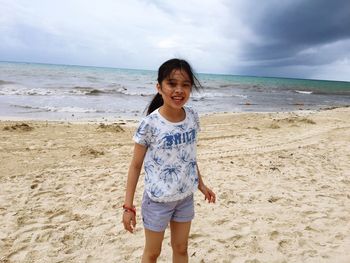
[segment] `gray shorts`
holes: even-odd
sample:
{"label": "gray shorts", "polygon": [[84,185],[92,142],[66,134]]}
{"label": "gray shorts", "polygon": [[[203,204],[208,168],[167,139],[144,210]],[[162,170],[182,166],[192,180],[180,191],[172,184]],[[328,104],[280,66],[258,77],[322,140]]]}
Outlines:
{"label": "gray shorts", "polygon": [[142,202],[142,206],[141,210],[143,222],[145,228],[156,232],[160,232],[164,231],[167,227],[170,221],[181,222],[190,222],[194,217],[194,205],[193,194],[181,200],[169,202],[156,202],[149,198],[148,194],[144,191]]}

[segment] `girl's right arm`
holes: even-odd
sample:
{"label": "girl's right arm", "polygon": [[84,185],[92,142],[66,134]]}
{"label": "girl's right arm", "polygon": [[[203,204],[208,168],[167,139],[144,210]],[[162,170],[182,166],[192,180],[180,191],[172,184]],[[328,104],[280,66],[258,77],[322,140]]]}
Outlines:
{"label": "girl's right arm", "polygon": [[[134,196],[139,177],[141,170],[143,162],[147,149],[145,146],[137,143],[135,143],[133,157],[129,169],[126,187],[126,190],[124,206],[130,208],[134,208],[133,204]],[[123,215],[123,220],[124,228],[128,231],[132,233],[136,225],[136,217],[134,213],[128,210],[124,210]]]}

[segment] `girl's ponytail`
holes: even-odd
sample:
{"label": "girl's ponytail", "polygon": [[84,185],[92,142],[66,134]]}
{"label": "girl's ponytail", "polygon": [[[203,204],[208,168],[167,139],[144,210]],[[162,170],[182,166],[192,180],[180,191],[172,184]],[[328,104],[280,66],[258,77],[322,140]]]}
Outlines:
{"label": "girl's ponytail", "polygon": [[162,96],[158,93],[157,93],[152,100],[148,107],[147,111],[147,115],[148,115],[158,108],[163,105],[164,102]]}

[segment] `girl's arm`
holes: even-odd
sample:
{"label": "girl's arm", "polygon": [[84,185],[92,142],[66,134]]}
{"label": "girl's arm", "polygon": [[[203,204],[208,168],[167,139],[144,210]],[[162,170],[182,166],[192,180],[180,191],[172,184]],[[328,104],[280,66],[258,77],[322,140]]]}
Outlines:
{"label": "girl's arm", "polygon": [[[125,198],[124,207],[133,209],[133,204],[134,196],[139,177],[141,170],[143,162],[147,149],[148,148],[140,144],[135,143],[133,157],[129,168],[127,181]],[[124,228],[128,231],[132,233],[136,225],[136,215],[132,211],[125,209],[123,215],[123,220]]]}
{"label": "girl's arm", "polygon": [[198,188],[204,195],[205,196],[205,200],[208,200],[209,203],[215,203],[216,199],[216,196],[214,192],[204,184],[202,177],[199,170],[198,163],[197,166],[197,172],[199,181]]}

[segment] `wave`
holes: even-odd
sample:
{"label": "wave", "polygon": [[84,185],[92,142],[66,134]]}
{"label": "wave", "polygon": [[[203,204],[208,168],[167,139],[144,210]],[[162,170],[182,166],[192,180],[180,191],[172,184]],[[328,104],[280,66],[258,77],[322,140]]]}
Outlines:
{"label": "wave", "polygon": [[215,90],[220,90],[227,89],[225,90],[231,89],[244,88],[248,85],[236,83],[229,84],[211,83],[202,83],[204,89]]}
{"label": "wave", "polygon": [[307,90],[294,90],[294,92],[301,94],[306,94],[306,95],[310,94],[319,95],[335,95],[342,96],[340,95],[349,96],[350,94],[350,89],[348,90],[336,90],[334,89],[330,91],[329,90],[321,89],[314,88],[311,92],[311,90],[305,91]]}
{"label": "wave", "polygon": [[7,81],[3,80],[0,80],[0,85],[14,84],[15,84],[15,82]]}
{"label": "wave", "polygon": [[310,91],[305,91],[299,90],[295,90],[296,93],[303,94],[311,94],[314,92]]}
{"label": "wave", "polygon": [[202,92],[200,93],[193,93],[191,96],[192,99],[196,101],[197,100],[202,100],[208,98],[217,98],[230,97],[234,97],[243,98],[245,99],[249,97],[247,95],[237,94],[228,94],[224,93],[210,92]]}
{"label": "wave", "polygon": [[108,111],[99,110],[90,108],[72,107],[57,107],[51,106],[39,107],[24,105],[10,105],[13,107],[25,109],[30,111],[41,112],[60,112],[79,113],[104,113]]}
{"label": "wave", "polygon": [[10,83],[5,83],[7,84],[0,85],[2,86],[0,90],[0,95],[10,95],[29,96],[37,95],[44,96],[52,95],[55,93],[51,90],[42,88],[30,88],[20,85],[22,84]]}
{"label": "wave", "polygon": [[[83,86],[47,88],[33,88],[24,86],[20,84],[5,84],[0,87],[0,95],[32,96],[129,96],[136,97],[140,96],[145,97],[150,97],[156,94],[154,90],[146,87],[139,87],[129,89],[123,86],[117,85],[113,85],[113,87],[108,87],[104,88],[89,86]],[[232,97],[247,98],[247,96],[239,94],[233,94],[226,90],[221,92],[217,89],[208,89],[204,92],[194,92],[191,96],[194,101],[217,98],[228,97]]]}
{"label": "wave", "polygon": [[0,95],[6,95],[29,96],[61,96],[68,95],[73,96],[71,95],[86,96],[84,95],[90,96],[94,96],[110,94],[124,94],[128,95],[126,88],[109,89],[103,89],[92,87],[86,87],[76,86],[72,88],[70,87],[42,88],[34,88],[22,85],[17,83],[13,83],[5,81],[0,82]]}
{"label": "wave", "polygon": [[107,91],[92,87],[86,87],[76,86],[72,88],[74,89],[67,91],[71,94],[80,95],[99,95],[107,93],[110,93]]}

